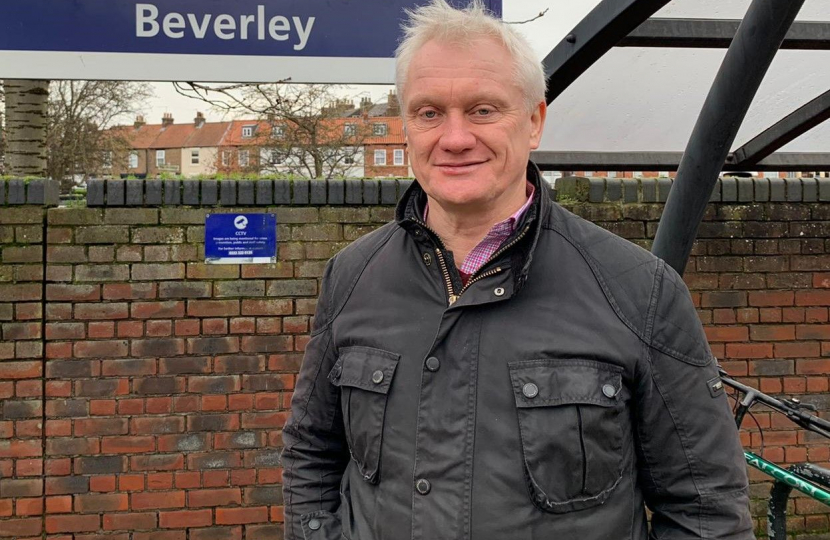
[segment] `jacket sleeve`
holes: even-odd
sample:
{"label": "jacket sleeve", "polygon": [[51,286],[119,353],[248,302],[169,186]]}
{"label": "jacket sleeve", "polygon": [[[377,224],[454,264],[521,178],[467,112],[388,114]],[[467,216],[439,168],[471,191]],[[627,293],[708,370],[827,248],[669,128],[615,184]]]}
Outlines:
{"label": "jacket sleeve", "polygon": [[340,482],[349,458],[343,427],[339,390],[328,382],[327,377],[336,359],[333,345],[329,311],[332,304],[331,292],[327,286],[332,282],[333,259],[327,266],[324,275],[311,338],[307,346],[291,403],[291,414],[283,430],[284,449],[282,454],[285,532],[285,540],[340,538],[340,525],[337,511],[340,504],[339,493]]}
{"label": "jacket sleeve", "polygon": [[701,539],[734,540],[753,539],[753,524],[750,518],[746,466],[737,431],[723,387],[719,382],[717,368],[687,288],[677,273],[666,264],[658,267],[646,331],[651,340],[645,348],[636,383],[636,420],[639,482],[643,489],[647,505],[653,512],[650,538],[662,540]]}

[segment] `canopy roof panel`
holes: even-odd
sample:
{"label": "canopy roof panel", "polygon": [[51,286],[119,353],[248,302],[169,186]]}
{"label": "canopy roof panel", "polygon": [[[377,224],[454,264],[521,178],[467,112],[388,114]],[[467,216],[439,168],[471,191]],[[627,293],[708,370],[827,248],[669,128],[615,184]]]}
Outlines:
{"label": "canopy roof panel", "polygon": [[[742,19],[752,0],[673,0],[653,16],[657,17],[688,18],[723,19]],[[800,21],[827,21],[830,17],[830,0],[807,0],[795,20]],[[596,4],[594,0],[590,2]]]}

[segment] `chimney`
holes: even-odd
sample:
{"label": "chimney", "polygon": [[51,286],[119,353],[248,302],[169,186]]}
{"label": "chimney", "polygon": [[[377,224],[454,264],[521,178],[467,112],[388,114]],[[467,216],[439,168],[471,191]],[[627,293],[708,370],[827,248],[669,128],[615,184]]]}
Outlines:
{"label": "chimney", "polygon": [[[201,112],[197,112],[195,117],[194,120],[194,124],[197,129],[202,127],[205,123],[205,119],[203,113]],[[171,119],[171,124],[172,122],[172,117]]]}
{"label": "chimney", "polygon": [[143,115],[137,115],[134,123],[134,127],[135,129],[139,129],[145,125],[146,125],[146,123]]}
{"label": "chimney", "polygon": [[163,115],[162,122],[162,126],[165,128],[173,124],[174,120],[171,113],[164,113]]}
{"label": "chimney", "polygon": [[387,107],[386,116],[397,116],[401,114],[400,105],[395,91],[390,91],[388,95]]}
{"label": "chimney", "polygon": [[363,111],[364,115],[368,114],[369,110],[372,106],[373,104],[370,97],[365,97],[365,96],[361,98],[360,105],[360,109]]}

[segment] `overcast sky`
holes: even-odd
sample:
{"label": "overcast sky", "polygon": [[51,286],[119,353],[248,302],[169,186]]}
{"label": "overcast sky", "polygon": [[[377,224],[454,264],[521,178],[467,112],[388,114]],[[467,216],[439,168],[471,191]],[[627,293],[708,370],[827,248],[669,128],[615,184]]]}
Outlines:
{"label": "overcast sky", "polygon": [[[611,151],[634,150],[682,151],[724,54],[724,50],[660,49],[621,48],[610,51],[551,105],[542,149]],[[759,91],[736,141],[736,147],[799,106],[830,89],[830,51],[783,51],[778,54]],[[505,21],[525,21],[548,9],[544,16],[520,27],[533,46],[540,60],[597,4],[598,0],[503,0]],[[148,122],[158,123],[165,112],[172,113],[177,122],[188,122],[201,110],[212,121],[222,120],[220,113],[206,109],[205,104],[177,95],[171,83],[154,83],[156,96],[145,110]],[[655,16],[741,19],[752,0],[673,0]],[[784,148],[791,151],[830,151],[830,125],[830,120]],[[807,0],[799,15],[800,20],[830,20],[830,0]],[[349,95],[369,95],[375,102],[384,101],[390,86],[354,86]]]}

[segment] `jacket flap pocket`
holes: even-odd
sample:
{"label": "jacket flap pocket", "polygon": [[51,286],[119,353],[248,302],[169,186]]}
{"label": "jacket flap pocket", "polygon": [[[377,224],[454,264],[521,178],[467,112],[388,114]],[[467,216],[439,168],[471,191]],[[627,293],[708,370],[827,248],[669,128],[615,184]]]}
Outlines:
{"label": "jacket flap pocket", "polygon": [[349,386],[376,393],[387,394],[389,390],[400,356],[394,353],[374,348],[359,346],[342,348],[338,359],[329,375],[330,382],[337,386]]}
{"label": "jacket flap pocket", "polygon": [[570,404],[586,404],[607,407],[615,407],[619,401],[622,384],[622,368],[611,364],[588,360],[568,360],[545,359],[537,360],[512,362],[508,364],[517,407],[524,408],[555,406]]}
{"label": "jacket flap pocket", "polygon": [[304,540],[340,540],[342,532],[340,519],[336,514],[321,510],[300,516],[303,533]]}

